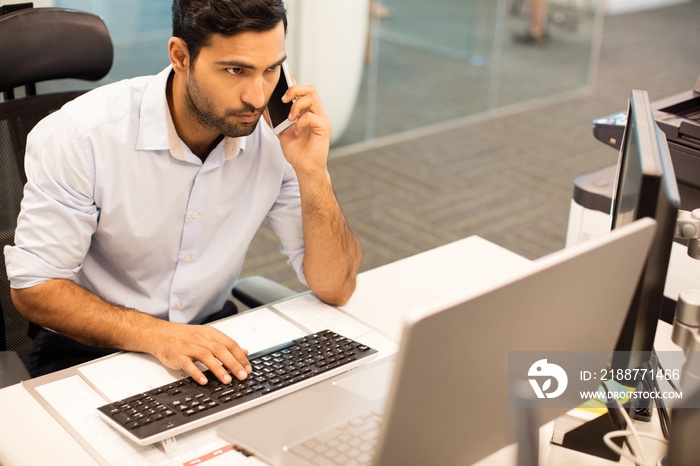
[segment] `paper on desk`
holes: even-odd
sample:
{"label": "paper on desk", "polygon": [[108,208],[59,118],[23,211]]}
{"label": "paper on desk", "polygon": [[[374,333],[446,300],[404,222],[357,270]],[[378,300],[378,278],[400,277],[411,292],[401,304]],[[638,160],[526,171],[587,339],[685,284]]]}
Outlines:
{"label": "paper on desk", "polygon": [[97,393],[78,375],[75,375],[36,387],[36,390],[52,407],[91,447],[93,455],[98,454],[103,463],[130,465],[169,464],[171,460],[155,447],[142,447],[130,442],[118,434],[99,417],[96,408],[104,404],[104,399]]}
{"label": "paper on desk", "polygon": [[214,428],[203,428],[176,437],[177,443],[175,450],[166,454],[156,446],[139,446],[124,438],[100,418],[96,408],[104,404],[104,400],[79,374],[35,387],[35,389],[61,418],[68,423],[68,429],[78,434],[77,438],[100,463],[117,466],[162,465],[183,464],[187,465],[202,464],[212,465],[223,464],[234,466],[244,466],[265,465],[254,458],[249,458],[236,451],[226,442],[217,436]]}
{"label": "paper on desk", "polygon": [[378,350],[381,356],[391,355],[397,351],[397,345],[392,340],[340,309],[325,304],[311,294],[306,294],[291,300],[285,301],[275,304],[274,308],[307,329],[306,333],[329,329]]}
{"label": "paper on desk", "polygon": [[81,367],[77,370],[109,401],[116,401],[168,383],[187,376],[184,372],[169,370],[154,357],[150,355],[137,353],[122,353]]}
{"label": "paper on desk", "polygon": [[242,347],[248,350],[251,354],[256,352],[303,336],[307,334],[302,328],[269,309],[265,308],[242,314],[233,318],[214,323],[213,326],[232,338]]}

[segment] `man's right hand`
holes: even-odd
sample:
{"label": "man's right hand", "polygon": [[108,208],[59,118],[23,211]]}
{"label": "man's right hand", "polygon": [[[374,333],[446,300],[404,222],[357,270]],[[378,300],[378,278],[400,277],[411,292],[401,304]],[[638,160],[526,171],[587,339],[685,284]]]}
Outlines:
{"label": "man's right hand", "polygon": [[227,384],[233,381],[226,368],[239,380],[243,380],[253,371],[247,357],[248,351],[240,347],[237,342],[215,328],[209,326],[180,324],[163,321],[163,325],[159,326],[149,347],[148,352],[154,355],[168,368],[184,371],[196,381],[201,384],[207,384],[207,379],[200,368],[194,363],[198,361],[203,364],[222,382]]}
{"label": "man's right hand", "polygon": [[231,378],[226,368],[238,379],[245,379],[252,370],[247,358],[248,351],[243,349],[233,340],[213,327],[172,323],[132,309],[121,308],[107,302],[69,280],[55,279],[29,288],[11,290],[14,303],[20,313],[29,320],[39,325],[52,329],[86,345],[149,353],[156,356],[166,367],[177,370],[183,370],[201,384],[207,383],[207,379],[195,362],[199,361],[224,383],[231,383]]}

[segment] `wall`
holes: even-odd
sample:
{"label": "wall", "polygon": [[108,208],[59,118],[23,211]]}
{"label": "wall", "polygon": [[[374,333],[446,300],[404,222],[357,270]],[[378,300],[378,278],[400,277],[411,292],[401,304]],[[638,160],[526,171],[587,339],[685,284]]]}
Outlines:
{"label": "wall", "polygon": [[681,3],[686,3],[692,0],[607,0],[606,5],[606,14],[618,14],[655,8]]}

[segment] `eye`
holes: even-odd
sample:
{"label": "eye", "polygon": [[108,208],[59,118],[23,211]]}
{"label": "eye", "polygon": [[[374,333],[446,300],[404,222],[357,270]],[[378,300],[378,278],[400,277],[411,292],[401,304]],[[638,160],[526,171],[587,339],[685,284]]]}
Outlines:
{"label": "eye", "polygon": [[243,68],[240,68],[237,67],[233,68],[227,68],[226,70],[229,74],[234,75],[239,75],[243,73],[244,72]]}
{"label": "eye", "polygon": [[268,72],[276,72],[280,67],[280,65],[275,65],[265,70]]}

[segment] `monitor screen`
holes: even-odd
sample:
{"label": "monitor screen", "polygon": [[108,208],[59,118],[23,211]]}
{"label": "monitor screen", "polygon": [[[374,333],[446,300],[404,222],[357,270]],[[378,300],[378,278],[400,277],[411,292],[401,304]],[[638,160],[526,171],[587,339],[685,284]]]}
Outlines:
{"label": "monitor screen", "polygon": [[[651,352],[659,317],[664,298],[664,289],[680,200],[677,184],[665,136],[655,123],[646,91],[633,90],[630,97],[627,122],[620,151],[613,195],[611,216],[613,229],[643,217],[651,217],[657,221],[658,227],[645,267],[618,341],[617,351]],[[637,366],[629,360],[625,365]],[[621,366],[619,361],[614,365]]]}

